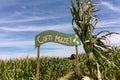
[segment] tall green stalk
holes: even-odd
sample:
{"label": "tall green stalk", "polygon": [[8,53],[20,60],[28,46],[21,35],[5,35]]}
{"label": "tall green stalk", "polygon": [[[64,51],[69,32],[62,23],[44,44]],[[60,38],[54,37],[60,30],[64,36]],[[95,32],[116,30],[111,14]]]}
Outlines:
{"label": "tall green stalk", "polygon": [[[97,80],[102,80],[102,73],[101,69],[104,68],[104,65],[101,63],[105,62],[105,63],[114,67],[118,69],[120,68],[118,67],[113,63],[108,60],[105,56],[104,54],[106,50],[107,51],[108,51],[112,49],[112,47],[105,43],[103,42],[108,41],[109,43],[109,39],[106,37],[112,34],[119,34],[117,33],[111,32],[104,30],[106,31],[102,31],[94,35],[93,32],[95,27],[98,22],[99,19],[97,17],[94,13],[98,11],[100,11],[95,8],[95,6],[99,3],[92,2],[92,0],[76,0],[76,2],[72,0],[71,1],[71,13],[73,17],[72,21],[72,25],[75,32],[79,37],[79,38],[81,41],[83,45],[84,49],[87,54],[88,58],[89,59],[87,63],[89,71],[90,71],[90,75],[89,76],[93,78],[95,79],[93,80],[99,79]],[[102,34],[103,33],[105,34]]]}

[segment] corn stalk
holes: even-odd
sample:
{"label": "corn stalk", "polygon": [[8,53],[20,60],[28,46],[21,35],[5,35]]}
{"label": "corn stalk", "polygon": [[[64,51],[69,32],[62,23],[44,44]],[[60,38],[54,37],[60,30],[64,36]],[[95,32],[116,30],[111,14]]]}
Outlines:
{"label": "corn stalk", "polygon": [[101,76],[102,74],[100,69],[103,68],[104,68],[103,61],[106,64],[110,65],[118,69],[120,68],[118,67],[112,62],[107,59],[104,54],[106,50],[107,51],[108,51],[112,49],[112,46],[108,44],[105,43],[105,41],[109,42],[111,44],[108,38],[106,38],[112,34],[118,34],[120,33],[110,32],[105,30],[97,33],[97,34],[94,35],[93,32],[95,28],[96,24],[97,24],[99,19],[97,17],[94,13],[98,11],[100,11],[95,8],[95,6],[99,4],[94,2],[93,2],[90,0],[76,0],[76,2],[72,0],[71,1],[71,13],[73,18],[72,21],[72,25],[75,32],[79,37],[79,38],[81,41],[83,45],[85,52],[86,52],[88,57],[88,61],[87,65],[90,72],[90,77],[95,78],[93,79],[97,80],[95,79],[102,80],[102,76]]}

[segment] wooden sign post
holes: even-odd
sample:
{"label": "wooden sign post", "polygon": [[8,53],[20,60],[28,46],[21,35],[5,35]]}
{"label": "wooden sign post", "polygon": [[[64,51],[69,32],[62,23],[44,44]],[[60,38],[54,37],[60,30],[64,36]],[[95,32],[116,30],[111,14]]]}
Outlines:
{"label": "wooden sign post", "polygon": [[39,48],[38,49],[37,55],[37,59],[36,62],[37,60],[36,67],[37,65],[36,70],[36,80],[39,80],[39,73],[40,69],[39,71],[40,65],[38,64],[40,64],[39,62],[40,58],[39,60],[40,54],[40,45],[41,45],[48,42],[53,42],[68,46],[76,46],[76,59],[78,74],[78,78],[80,75],[79,65],[78,56],[78,45],[80,45],[80,41],[78,36],[75,34],[65,34],[60,32],[49,30],[47,31],[41,32],[40,34],[36,35],[35,40],[35,47]]}
{"label": "wooden sign post", "polygon": [[78,80],[80,80],[84,77],[83,76],[80,71],[80,70],[79,66],[80,68],[79,61],[78,50],[78,46],[75,46],[76,52],[76,59],[77,71]]}
{"label": "wooden sign post", "polygon": [[37,63],[36,66],[37,66],[36,69],[36,80],[39,80],[39,69],[40,65],[39,62],[40,58],[39,60],[40,54],[40,46],[38,46],[37,58],[36,63]]}

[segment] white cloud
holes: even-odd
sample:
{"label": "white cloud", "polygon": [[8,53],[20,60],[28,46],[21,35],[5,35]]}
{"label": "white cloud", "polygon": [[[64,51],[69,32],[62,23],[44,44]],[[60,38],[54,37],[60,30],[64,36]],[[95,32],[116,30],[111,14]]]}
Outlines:
{"label": "white cloud", "polygon": [[109,2],[101,1],[101,5],[105,6],[109,9],[116,12],[120,12],[120,6],[117,7],[110,3]]}
{"label": "white cloud", "polygon": [[111,42],[113,46],[120,46],[120,35],[115,35],[115,34],[111,36],[110,39]]}

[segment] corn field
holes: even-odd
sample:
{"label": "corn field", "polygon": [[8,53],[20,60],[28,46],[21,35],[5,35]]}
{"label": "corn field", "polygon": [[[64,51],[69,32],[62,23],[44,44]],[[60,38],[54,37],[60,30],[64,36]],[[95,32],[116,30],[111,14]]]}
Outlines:
{"label": "corn field", "polygon": [[[35,80],[36,78],[35,79],[36,69],[36,59],[32,58],[26,58],[24,59],[18,59],[12,60],[0,61],[0,80]],[[71,60],[63,58],[53,58],[43,57],[45,58],[41,58],[40,61],[40,72],[39,77],[40,75],[40,80],[57,80],[57,78],[58,78],[65,75],[66,74],[70,71],[72,70],[72,68],[73,62]]]}
{"label": "corn field", "polygon": [[[74,72],[75,73],[71,76],[69,80],[77,80],[77,71],[75,58],[73,58],[73,54],[71,57],[67,58],[63,58],[47,57],[42,57],[40,60],[40,73],[39,75],[40,79],[38,80],[56,80],[61,77],[65,75],[69,72],[73,70]],[[0,61],[0,80],[35,80],[36,68],[36,59],[34,58],[26,58],[22,59],[15,59]],[[103,68],[101,67],[100,71],[101,69],[102,79],[104,80],[119,80],[120,78],[120,70],[116,69],[115,67],[111,67],[110,65],[104,63],[100,66],[103,66]],[[87,63],[89,59],[88,58],[86,54],[80,54],[79,57],[80,66],[80,70],[83,75],[90,76],[90,72],[88,67],[86,66],[90,65]],[[115,49],[116,52],[113,51],[115,50],[112,50],[108,52],[104,53],[104,54],[110,61],[115,63],[115,65],[117,65],[120,69],[120,49]],[[102,59],[101,61],[103,61]]]}

